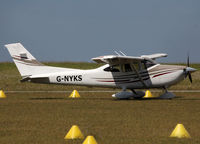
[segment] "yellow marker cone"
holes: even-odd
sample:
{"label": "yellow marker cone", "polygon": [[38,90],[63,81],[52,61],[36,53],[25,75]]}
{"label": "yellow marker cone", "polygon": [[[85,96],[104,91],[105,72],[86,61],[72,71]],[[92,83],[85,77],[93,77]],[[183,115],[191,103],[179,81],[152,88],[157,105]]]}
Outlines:
{"label": "yellow marker cone", "polygon": [[97,143],[94,137],[92,136],[87,136],[87,137],[82,144],[97,144]]}
{"label": "yellow marker cone", "polygon": [[6,98],[6,97],[5,93],[1,90],[0,91],[0,98]]}
{"label": "yellow marker cone", "polygon": [[80,95],[77,90],[75,90],[70,94],[69,98],[79,98],[80,96]]}
{"label": "yellow marker cone", "polygon": [[170,137],[184,138],[191,138],[191,136],[190,135],[184,127],[183,124],[177,124],[175,128],[171,134]]}
{"label": "yellow marker cone", "polygon": [[64,138],[65,139],[83,139],[84,137],[81,131],[77,125],[73,125],[69,131]]}
{"label": "yellow marker cone", "polygon": [[144,99],[145,98],[153,98],[154,97],[150,91],[148,89],[145,93]]}

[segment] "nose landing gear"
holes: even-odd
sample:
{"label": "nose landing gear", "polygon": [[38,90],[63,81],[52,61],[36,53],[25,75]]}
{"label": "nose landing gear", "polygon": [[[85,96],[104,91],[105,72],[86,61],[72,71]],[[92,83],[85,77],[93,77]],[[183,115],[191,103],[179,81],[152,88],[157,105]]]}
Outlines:
{"label": "nose landing gear", "polygon": [[164,87],[164,89],[165,93],[160,96],[159,98],[166,99],[171,99],[175,97],[174,93],[170,92],[169,93],[166,87]]}

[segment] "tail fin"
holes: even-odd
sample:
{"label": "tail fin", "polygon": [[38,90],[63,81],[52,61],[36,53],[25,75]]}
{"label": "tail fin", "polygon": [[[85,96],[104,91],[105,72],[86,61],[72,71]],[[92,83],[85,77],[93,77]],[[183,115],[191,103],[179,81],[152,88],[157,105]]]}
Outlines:
{"label": "tail fin", "polygon": [[8,50],[21,75],[24,79],[24,77],[28,77],[32,75],[43,74],[45,73],[56,72],[65,70],[69,70],[65,68],[58,68],[54,67],[46,66],[39,62],[25,49],[21,43],[12,43],[14,44],[8,44],[4,46],[8,49]]}

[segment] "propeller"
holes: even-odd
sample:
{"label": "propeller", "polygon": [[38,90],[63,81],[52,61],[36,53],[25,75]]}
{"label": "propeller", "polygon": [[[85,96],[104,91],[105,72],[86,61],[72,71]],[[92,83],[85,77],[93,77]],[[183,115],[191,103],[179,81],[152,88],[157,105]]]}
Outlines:
{"label": "propeller", "polygon": [[185,73],[185,78],[188,76],[191,83],[192,83],[192,80],[191,71],[195,70],[192,68],[190,68],[190,61],[189,56],[188,54],[187,61],[187,68],[184,69]]}

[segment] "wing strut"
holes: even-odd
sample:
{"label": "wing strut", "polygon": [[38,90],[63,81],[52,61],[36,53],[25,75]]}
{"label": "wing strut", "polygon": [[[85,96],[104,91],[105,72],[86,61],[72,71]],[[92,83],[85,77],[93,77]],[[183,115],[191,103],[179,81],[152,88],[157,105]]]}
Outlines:
{"label": "wing strut", "polygon": [[139,79],[144,86],[146,89],[147,87],[147,86],[141,76],[137,70],[134,65],[132,65],[134,70],[136,73]]}

